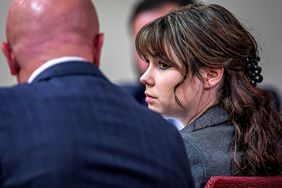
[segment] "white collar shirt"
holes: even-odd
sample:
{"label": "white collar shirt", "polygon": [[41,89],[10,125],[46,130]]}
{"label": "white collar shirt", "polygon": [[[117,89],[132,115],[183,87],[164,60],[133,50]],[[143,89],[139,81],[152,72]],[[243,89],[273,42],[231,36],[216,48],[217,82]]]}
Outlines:
{"label": "white collar shirt", "polygon": [[68,61],[83,61],[85,62],[86,60],[84,58],[75,56],[64,56],[66,57],[55,58],[57,59],[52,59],[48,61],[42,65],[37,68],[31,75],[28,80],[28,83],[30,83],[41,73],[51,67],[58,64],[70,62]]}

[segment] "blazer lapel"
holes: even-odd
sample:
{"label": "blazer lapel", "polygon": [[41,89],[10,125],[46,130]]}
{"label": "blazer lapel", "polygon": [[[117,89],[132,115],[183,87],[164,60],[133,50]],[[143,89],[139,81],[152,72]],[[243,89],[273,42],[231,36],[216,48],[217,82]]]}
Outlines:
{"label": "blazer lapel", "polygon": [[227,122],[229,117],[228,116],[227,112],[219,105],[215,106],[214,106],[209,109],[196,120],[189,125],[188,125],[183,129],[188,129],[189,132],[191,132],[208,127],[214,126],[220,124],[224,122]]}

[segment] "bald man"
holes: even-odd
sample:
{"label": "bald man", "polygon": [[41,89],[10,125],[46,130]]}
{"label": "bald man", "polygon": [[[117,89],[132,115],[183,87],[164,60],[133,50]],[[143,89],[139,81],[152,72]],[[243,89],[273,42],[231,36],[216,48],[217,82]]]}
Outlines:
{"label": "bald man", "polygon": [[119,88],[108,81],[98,69],[103,40],[103,36],[99,31],[98,19],[93,5],[90,0],[14,0],[11,4],[7,18],[7,42],[2,44],[2,49],[5,55],[12,74],[16,76],[19,84],[13,87],[0,89],[0,160],[1,177],[0,187],[11,188],[72,188],[127,187],[135,188],[142,187],[193,187],[183,142],[176,129],[168,124],[158,115],[139,105]]}

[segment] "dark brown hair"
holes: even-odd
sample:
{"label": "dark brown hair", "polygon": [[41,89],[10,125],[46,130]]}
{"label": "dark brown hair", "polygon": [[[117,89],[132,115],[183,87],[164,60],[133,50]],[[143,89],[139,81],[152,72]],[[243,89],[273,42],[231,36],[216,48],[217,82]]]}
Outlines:
{"label": "dark brown hair", "polygon": [[[252,85],[248,77],[248,73],[246,64],[249,57],[258,56],[257,44],[254,38],[234,16],[227,10],[221,6],[213,4],[208,5],[200,4],[196,4],[187,6],[172,12],[158,19],[142,28],[138,34],[136,40],[136,46],[138,54],[145,58],[148,56],[159,57],[182,72],[183,78],[175,87],[175,89],[185,81],[189,74],[198,76],[201,79],[200,68],[204,67],[213,68],[217,68],[224,67],[224,82],[223,86],[219,92],[220,99],[220,103],[230,116],[229,122],[235,127],[235,132],[233,146],[234,170],[236,175],[274,175],[279,174],[281,167],[279,156],[279,147],[278,142],[281,137],[282,127],[281,116],[275,109],[270,92]],[[172,58],[172,52],[183,66],[181,67],[177,65]],[[175,95],[176,102],[180,102]]]}

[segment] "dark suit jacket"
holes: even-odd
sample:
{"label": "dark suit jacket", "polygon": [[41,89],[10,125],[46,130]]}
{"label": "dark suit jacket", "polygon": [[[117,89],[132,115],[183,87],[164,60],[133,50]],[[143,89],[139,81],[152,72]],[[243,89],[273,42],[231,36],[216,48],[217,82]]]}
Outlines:
{"label": "dark suit jacket", "polygon": [[191,187],[191,179],[189,169],[185,165],[187,160],[183,143],[176,129],[168,124],[158,115],[137,104],[132,98],[116,86],[110,83],[100,72],[95,65],[84,62],[70,62],[56,65],[44,71],[30,84],[21,84],[11,88],[0,88],[0,149],[1,187],[10,188],[66,188],[121,187]]}
{"label": "dark suit jacket", "polygon": [[147,106],[147,102],[145,100],[145,86],[143,84],[137,83],[133,83],[131,84],[124,84],[120,85],[123,90],[124,90],[133,96],[136,101],[141,104],[145,106]]}

